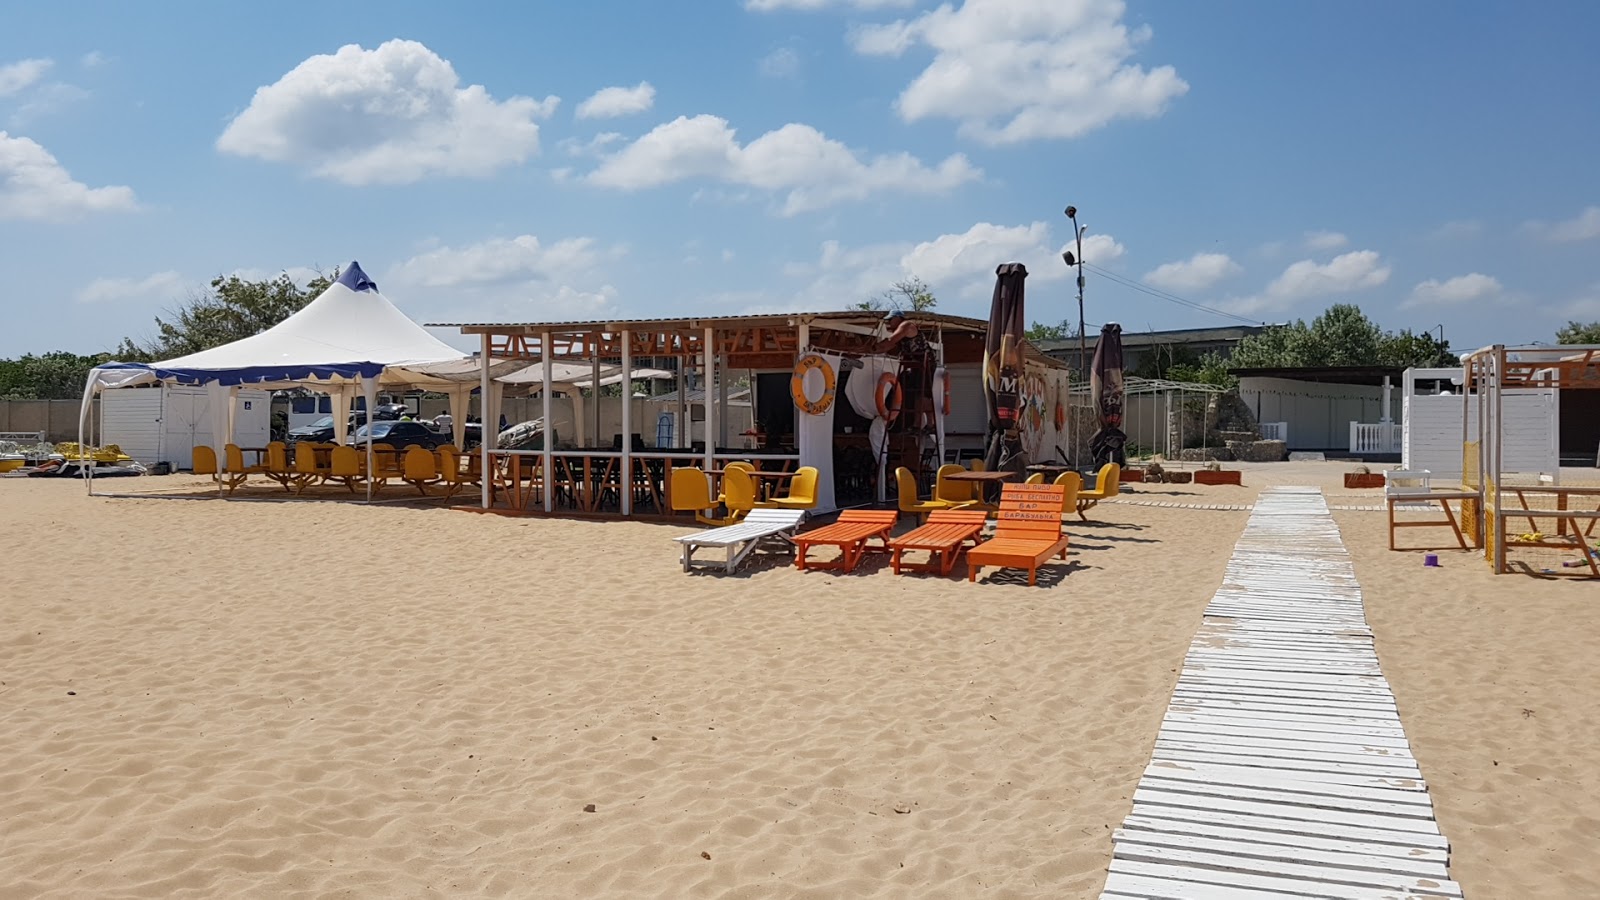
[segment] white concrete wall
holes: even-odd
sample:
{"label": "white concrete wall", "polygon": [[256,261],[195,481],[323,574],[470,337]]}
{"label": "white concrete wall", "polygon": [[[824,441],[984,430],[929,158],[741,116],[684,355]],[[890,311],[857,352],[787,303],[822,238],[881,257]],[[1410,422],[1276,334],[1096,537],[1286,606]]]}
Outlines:
{"label": "white concrete wall", "polygon": [[[1376,423],[1383,419],[1382,387],[1328,384],[1272,378],[1241,378],[1240,397],[1258,420],[1288,422],[1290,450],[1349,450],[1349,422]],[[1397,383],[1392,390],[1390,414],[1394,421],[1400,421],[1402,392]]]}

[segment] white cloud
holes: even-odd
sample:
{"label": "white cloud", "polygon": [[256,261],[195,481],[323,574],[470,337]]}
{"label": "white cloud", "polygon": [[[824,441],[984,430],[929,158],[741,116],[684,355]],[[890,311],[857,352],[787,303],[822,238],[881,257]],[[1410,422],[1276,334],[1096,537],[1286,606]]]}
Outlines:
{"label": "white cloud", "polygon": [[514,311],[518,317],[526,316],[533,321],[544,321],[591,318],[617,311],[617,288],[604,283],[593,290],[583,290],[566,285],[562,285],[552,291],[534,293],[524,301],[507,304],[509,311]]}
{"label": "white cloud", "polygon": [[1150,38],[1149,27],[1130,29],[1121,21],[1126,8],[1122,0],[964,0],[958,9],[947,3],[912,20],[857,28],[850,37],[856,50],[862,54],[898,56],[919,42],[934,50],[934,60],[901,93],[895,105],[904,121],[944,116],[960,121],[960,134],[994,145],[1046,138],[1076,138],[1121,118],[1155,118],[1190,87],[1170,65],[1148,70],[1128,62],[1138,44]]}
{"label": "white cloud", "polygon": [[1588,206],[1574,218],[1554,223],[1548,223],[1533,221],[1524,224],[1525,229],[1549,241],[1556,242],[1574,242],[1600,238],[1600,206]]}
{"label": "white cloud", "polygon": [[12,137],[0,130],[0,219],[67,220],[85,213],[131,210],[137,207],[133,190],[125,186],[90,187],[73,179],[64,167],[41,145],[26,137]]}
{"label": "white cloud", "polygon": [[1469,219],[1465,220],[1454,220],[1444,223],[1428,235],[1435,240],[1456,240],[1476,237],[1484,231],[1484,224],[1481,220]]}
{"label": "white cloud", "polygon": [[85,68],[97,68],[109,62],[109,58],[105,54],[98,50],[94,50],[83,55],[80,59],[80,65]]}
{"label": "white cloud", "polygon": [[622,246],[600,247],[592,237],[564,239],[545,245],[534,235],[521,235],[513,238],[497,238],[459,248],[444,247],[428,250],[403,262],[393,270],[393,276],[404,283],[433,288],[499,284],[516,281],[543,281],[573,279],[593,270],[603,261],[618,258],[627,251]]}
{"label": "white cloud", "polygon": [[604,132],[596,135],[586,142],[575,138],[566,138],[559,142],[558,146],[570,156],[590,156],[597,155],[607,147],[614,143],[623,140],[625,136],[616,132]]}
{"label": "white cloud", "polygon": [[1590,321],[1600,318],[1600,281],[1588,286],[1583,295],[1568,302],[1560,308],[1560,313],[1564,316],[1583,321]]}
{"label": "white cloud", "polygon": [[[1083,258],[1086,263],[1102,266],[1107,266],[1122,258],[1126,252],[1126,248],[1108,234],[1090,234],[1083,239]],[[1071,249],[1076,253],[1076,243],[1061,248],[1062,250]]]}
{"label": "white cloud", "polygon": [[712,115],[679,118],[659,126],[602,162],[587,178],[590,184],[631,191],[697,178],[717,179],[729,184],[786,193],[782,214],[791,215],[887,191],[926,194],[943,193],[983,175],[961,154],[952,155],[931,169],[910,154],[881,155],[865,161],[843,144],[806,125],[789,124],[740,146],[728,121]]}
{"label": "white cloud", "polygon": [[16,94],[39,80],[54,63],[49,59],[26,59],[16,62],[0,66],[0,97]]}
{"label": "white cloud", "polygon": [[774,50],[761,59],[758,65],[760,73],[765,76],[775,78],[796,78],[801,70],[801,59],[795,50],[786,47]]}
{"label": "white cloud", "polygon": [[[996,268],[1006,262],[1021,262],[1028,268],[1030,285],[1068,278],[1072,274],[1059,257],[1060,250],[1046,222],[1035,222],[1014,227],[979,222],[964,232],[943,234],[920,243],[896,242],[849,248],[836,241],[825,241],[816,260],[783,266],[782,275],[803,281],[789,297],[776,300],[769,297],[761,301],[779,308],[840,309],[851,303],[881,294],[898,280],[916,277],[928,283],[940,300],[940,311],[985,315],[984,301],[992,291]],[[1096,235],[1085,241],[1085,254],[1107,264],[1122,255],[1126,249],[1110,235]]]}
{"label": "white cloud", "polygon": [[1143,280],[1153,286],[1175,292],[1189,292],[1205,290],[1225,279],[1240,274],[1244,270],[1226,254],[1214,253],[1196,253],[1191,259],[1166,263],[1145,274]]}
{"label": "white cloud", "polygon": [[816,11],[836,7],[842,7],[860,10],[868,10],[910,7],[912,0],[745,0],[745,8],[750,11],[769,12],[786,10],[801,11]]}
{"label": "white cloud", "polygon": [[1339,232],[1325,231],[1310,231],[1306,233],[1304,242],[1306,249],[1314,251],[1322,251],[1338,249],[1345,246],[1349,243],[1347,236]]}
{"label": "white cloud", "polygon": [[147,297],[169,297],[183,288],[185,282],[176,271],[166,271],[153,274],[142,279],[126,278],[97,278],[79,291],[77,298],[80,302],[95,303],[118,301]]}
{"label": "white cloud", "polygon": [[1302,260],[1289,265],[1261,294],[1225,301],[1222,306],[1236,313],[1258,313],[1286,309],[1303,300],[1373,288],[1385,283],[1391,274],[1390,266],[1383,265],[1377,251],[1363,250],[1343,254],[1324,264],[1319,264],[1312,260]]}
{"label": "white cloud", "polygon": [[10,118],[10,124],[14,127],[24,127],[41,117],[54,113],[71,104],[87,100],[90,96],[89,92],[74,85],[58,82],[44,83],[28,94],[27,101],[19,106]]}
{"label": "white cloud", "polygon": [[1442,282],[1434,279],[1425,280],[1415,286],[1410,296],[1402,305],[1406,307],[1419,306],[1439,306],[1456,305],[1498,296],[1503,292],[1503,288],[1496,278],[1478,273],[1473,273],[1451,278]]}
{"label": "white cloud", "polygon": [[612,118],[642,113],[652,108],[656,92],[655,88],[646,81],[632,87],[613,86],[601,89],[578,105],[575,111],[576,119]]}
{"label": "white cloud", "polygon": [[560,99],[553,96],[540,101],[522,96],[496,102],[480,84],[463,87],[450,63],[415,41],[391,40],[371,51],[351,43],[334,54],[311,56],[271,85],[258,88],[249,106],[229,124],[216,143],[219,152],[307,166],[315,175],[354,185],[411,183],[430,175],[485,176],[505,166],[521,163],[539,150],[539,120],[553,112]]}

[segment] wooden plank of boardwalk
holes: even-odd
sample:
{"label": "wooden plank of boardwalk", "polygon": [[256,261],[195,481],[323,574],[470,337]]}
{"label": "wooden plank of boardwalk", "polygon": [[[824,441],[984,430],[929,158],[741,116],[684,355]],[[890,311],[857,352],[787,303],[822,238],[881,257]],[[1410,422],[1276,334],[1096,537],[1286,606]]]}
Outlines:
{"label": "wooden plank of boardwalk", "polygon": [[1462,889],[1448,877],[1449,851],[1382,672],[1354,571],[1320,489],[1278,488],[1262,491],[1193,642],[1129,815],[1113,836],[1113,859],[1102,897],[1189,900],[1284,897],[1352,898],[1460,898]]}

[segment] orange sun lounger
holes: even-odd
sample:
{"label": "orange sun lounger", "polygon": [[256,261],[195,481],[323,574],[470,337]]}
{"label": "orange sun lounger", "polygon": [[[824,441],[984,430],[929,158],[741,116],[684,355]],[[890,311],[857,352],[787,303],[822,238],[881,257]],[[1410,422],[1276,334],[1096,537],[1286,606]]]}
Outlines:
{"label": "orange sun lounger", "polygon": [[1064,489],[1061,485],[1004,485],[994,538],[968,551],[968,580],[974,582],[982,566],[1028,569],[1030,586],[1036,584],[1037,569],[1043,562],[1057,556],[1065,559],[1068,540],[1061,530],[1061,518]]}
{"label": "orange sun lounger", "polygon": [[[930,513],[927,523],[904,535],[888,540],[887,545],[892,553],[893,571],[897,574],[904,572],[936,572],[942,576],[949,575],[957,559],[968,542],[975,543],[987,520],[987,513],[982,510],[937,510]],[[902,557],[907,550],[926,550],[931,555],[926,563],[915,564],[905,562]]]}
{"label": "orange sun lounger", "polygon": [[[897,510],[844,510],[834,523],[790,538],[796,544],[796,564],[799,569],[833,569],[848,572],[856,567],[868,549],[867,542],[874,538],[885,543],[898,517]],[[807,561],[807,553],[813,546],[838,546],[841,552],[840,559],[823,562]]]}

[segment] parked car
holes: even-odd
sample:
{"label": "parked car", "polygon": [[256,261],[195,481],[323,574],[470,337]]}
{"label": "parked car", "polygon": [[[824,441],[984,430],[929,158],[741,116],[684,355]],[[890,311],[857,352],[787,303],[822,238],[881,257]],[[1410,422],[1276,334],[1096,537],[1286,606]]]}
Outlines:
{"label": "parked car", "polygon": [[[334,420],[332,416],[326,416],[310,424],[289,430],[285,440],[290,447],[301,441],[316,443],[333,443],[335,438]],[[355,413],[351,415],[346,433],[353,433],[356,429],[365,424],[365,413]]]}
{"label": "parked car", "polygon": [[351,446],[364,447],[369,440],[388,444],[397,449],[413,446],[420,446],[431,449],[451,442],[451,436],[442,434],[422,422],[401,420],[403,421],[377,421],[368,426],[361,426],[350,439]]}

